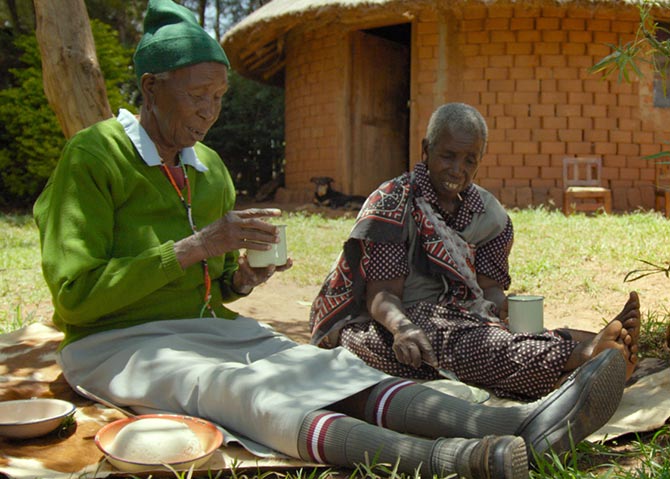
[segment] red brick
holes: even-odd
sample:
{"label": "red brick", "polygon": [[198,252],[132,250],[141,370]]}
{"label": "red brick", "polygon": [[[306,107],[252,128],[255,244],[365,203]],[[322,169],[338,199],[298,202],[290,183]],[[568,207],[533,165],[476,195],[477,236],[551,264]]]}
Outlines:
{"label": "red brick", "polygon": [[517,128],[533,130],[541,128],[542,124],[541,118],[537,117],[527,116],[529,117],[516,117],[516,126]]}
{"label": "red brick", "polygon": [[537,104],[539,98],[539,94],[536,92],[518,92],[518,91],[513,94],[513,103],[533,104]]}
{"label": "red brick", "polygon": [[545,93],[543,92],[540,96],[540,102],[543,104],[564,104],[567,100],[567,92],[549,92]]}
{"label": "red brick", "polygon": [[534,53],[540,55],[556,55],[560,54],[560,43],[554,43],[538,42],[534,44]]}
{"label": "red brick", "polygon": [[515,67],[534,67],[539,65],[539,58],[535,55],[519,55],[515,57]]}
{"label": "red brick", "polygon": [[592,58],[587,56],[574,56],[570,55],[572,56],[568,56],[568,66],[573,67],[583,68],[587,69],[593,66],[594,62]]}
{"label": "red brick", "polygon": [[630,33],[635,32],[637,27],[637,23],[633,22],[625,21],[613,21],[611,24],[611,31],[618,33]]}
{"label": "red brick", "polygon": [[488,88],[488,82],[485,80],[469,80],[466,82],[464,82],[463,89],[466,92],[485,92]]}
{"label": "red brick", "polygon": [[567,119],[564,117],[545,117],[543,120],[543,128],[560,130],[561,129],[567,128]]}
{"label": "red brick", "polygon": [[609,82],[600,79],[596,79],[590,80],[586,79],[582,81],[584,91],[588,92],[599,93],[609,93]]}
{"label": "red brick", "polygon": [[528,142],[521,141],[513,143],[513,149],[514,153],[519,154],[529,154],[527,153],[533,154],[539,152],[539,146],[537,142],[533,142],[529,141]]}
{"label": "red brick", "polygon": [[549,155],[541,154],[529,154],[524,156],[524,164],[527,166],[539,166],[539,167],[548,165],[550,161]]}
{"label": "red brick", "polygon": [[506,115],[518,117],[525,117],[529,115],[529,105],[520,105],[508,104],[503,107]]}
{"label": "red brick", "polygon": [[588,155],[593,154],[593,147],[592,143],[588,142],[575,142],[566,144],[566,150],[569,155]]}
{"label": "red brick", "polygon": [[544,67],[550,67],[558,69],[561,69],[565,67],[567,63],[567,58],[563,55],[552,55],[548,54],[541,56],[541,65]]}
{"label": "red brick", "polygon": [[484,68],[467,68],[463,73],[463,79],[467,81],[474,80],[485,80]]}
{"label": "red brick", "polygon": [[594,142],[594,151],[601,155],[613,154],[616,153],[616,144],[607,141],[605,142]]}
{"label": "red brick", "polygon": [[550,17],[561,18],[566,15],[566,11],[564,6],[557,6],[548,5],[542,7],[542,17]]}
{"label": "red brick", "polygon": [[505,18],[499,17],[501,18],[488,18],[484,21],[484,25],[485,29],[490,30],[502,30],[509,31],[509,27],[510,23],[509,18]]}
{"label": "red brick", "polygon": [[559,80],[557,83],[557,87],[558,91],[563,92],[573,92],[582,91],[582,80],[565,80]]}
{"label": "red brick", "polygon": [[611,117],[609,115],[603,118],[594,118],[594,129],[612,130],[617,129],[617,121],[616,117]]}
{"label": "red brick", "polygon": [[539,177],[539,168],[532,166],[518,166],[513,168],[513,177],[516,179],[531,179]]}
{"label": "red brick", "polygon": [[534,78],[534,68],[530,67],[520,67],[516,66],[510,69],[509,74],[509,78],[517,80],[521,79]]}
{"label": "red brick", "polygon": [[623,94],[618,96],[617,100],[617,104],[621,106],[628,106],[635,107],[639,105],[639,97],[636,95],[623,95]]}
{"label": "red brick", "polygon": [[533,45],[527,42],[521,43],[510,43],[506,44],[505,48],[505,52],[510,55],[527,55],[531,54],[533,49]]}
{"label": "red brick", "polygon": [[512,17],[514,13],[514,9],[512,6],[499,4],[494,4],[489,7],[488,16],[491,18],[508,18]]}
{"label": "red brick", "polygon": [[578,4],[575,4],[575,6],[569,6],[566,12],[566,17],[571,18],[578,18],[589,19],[593,18],[595,12],[593,8],[589,7],[588,8],[584,8]]}
{"label": "red brick", "polygon": [[514,59],[512,55],[498,55],[494,56],[488,56],[488,66],[496,68],[508,68],[513,66]]}
{"label": "red brick", "polygon": [[629,130],[635,132],[640,129],[640,121],[635,119],[625,118],[618,118],[618,126],[619,130]]}
{"label": "red brick", "polygon": [[554,74],[555,68],[551,67],[539,66],[535,68],[535,78],[542,80],[547,79],[552,79],[554,78]]}
{"label": "red brick", "polygon": [[555,142],[545,141],[540,144],[540,152],[547,154],[562,154],[566,153],[566,146],[564,142],[560,141]]}
{"label": "red brick", "polygon": [[508,141],[512,142],[519,141],[530,142],[531,138],[530,130],[525,129],[521,129],[516,128],[512,129],[505,130],[505,136]]}
{"label": "red brick", "polygon": [[633,142],[639,144],[653,144],[653,133],[645,131],[633,131]]}
{"label": "red brick", "polygon": [[584,31],[586,23],[584,19],[578,18],[564,18],[561,23],[561,29],[571,31]]}
{"label": "red brick", "polygon": [[593,124],[593,120],[585,115],[572,115],[568,117],[568,128],[571,129],[590,130]]}
{"label": "red brick", "polygon": [[629,131],[612,130],[610,133],[610,141],[614,143],[630,143],[632,140],[632,133]]}
{"label": "red brick", "polygon": [[512,153],[512,144],[508,141],[504,141],[500,142],[496,141],[493,142],[489,141],[488,144],[487,149],[490,154],[501,154],[508,153],[506,154]]}
{"label": "red brick", "polygon": [[528,42],[533,43],[537,42],[541,40],[541,32],[537,30],[532,30],[524,31],[526,30],[521,30],[517,32],[517,40],[520,42]]}
{"label": "red brick", "polygon": [[610,54],[611,50],[609,46],[601,44],[587,44],[587,54],[593,56],[597,58],[602,58]]}
{"label": "red brick", "polygon": [[496,103],[497,103],[502,106],[504,112],[507,114],[506,109],[505,111],[506,106],[512,103],[512,98],[513,92],[511,91],[502,91],[496,93]]}
{"label": "red brick", "polygon": [[484,44],[488,44],[490,40],[489,39],[489,33],[486,31],[477,31],[475,32],[467,32],[466,36],[467,40],[467,43]]}
{"label": "red brick", "polygon": [[540,92],[540,81],[535,79],[520,79],[515,81],[515,87],[516,91],[523,92]]}
{"label": "red brick", "polygon": [[586,46],[581,43],[564,43],[562,46],[562,53],[569,56],[584,55],[586,51]]}
{"label": "red brick", "polygon": [[545,30],[541,32],[541,40],[548,43],[552,43],[556,42],[561,43],[565,42],[567,35],[566,31],[560,30]]}
{"label": "red brick", "polygon": [[515,92],[515,84],[514,80],[498,80],[492,79],[494,80],[489,80],[489,90],[497,92]]}
{"label": "red brick", "polygon": [[504,80],[508,79],[509,73],[509,69],[500,67],[489,67],[484,69],[484,78],[491,80]]}
{"label": "red brick", "polygon": [[541,174],[542,178],[558,180],[556,179],[562,179],[562,168],[546,166],[541,168]]}
{"label": "red brick", "polygon": [[587,31],[570,31],[568,37],[568,41],[574,43],[582,43],[584,44],[593,42],[593,36],[591,32]]}
{"label": "red brick", "polygon": [[535,27],[535,18],[529,17],[531,18],[521,18],[520,19],[518,15],[510,19],[510,23],[509,28],[514,31],[519,30],[533,30]]}
{"label": "red brick", "polygon": [[585,131],[584,138],[586,141],[595,142],[605,142],[609,140],[609,132],[606,130],[589,129]]}
{"label": "red brick", "polygon": [[465,9],[463,9],[463,19],[482,19],[486,18],[487,14],[487,7],[483,5],[471,4]]}
{"label": "red brick", "polygon": [[568,92],[568,102],[574,105],[589,104],[593,104],[593,94],[587,92],[583,93],[575,92]]}
{"label": "red brick", "polygon": [[594,93],[594,104],[599,105],[608,106],[608,107],[616,105],[616,96],[612,94],[608,93],[598,94],[600,93]]}
{"label": "red brick", "polygon": [[593,32],[593,42],[599,44],[615,45],[619,43],[619,36],[615,33],[609,31],[597,31]]}
{"label": "red brick", "polygon": [[583,141],[583,130],[573,129],[562,129],[558,131],[558,137],[559,141],[562,141],[567,143],[578,142]]}
{"label": "red brick", "polygon": [[586,29],[593,32],[609,32],[611,28],[611,22],[606,19],[595,18],[587,20],[586,25]]}
{"label": "red brick", "polygon": [[541,11],[540,7],[527,4],[516,4],[514,10],[514,18],[529,18],[533,19],[541,16]]}
{"label": "red brick", "polygon": [[639,155],[640,150],[639,145],[630,143],[632,144],[617,144],[617,153],[622,155],[629,156],[635,156]]}
{"label": "red brick", "polygon": [[498,161],[498,165],[511,166],[519,166],[523,165],[523,155],[515,154],[505,154],[503,155],[499,155]]}
{"label": "red brick", "polygon": [[499,116],[495,118],[495,128],[498,129],[511,129],[515,127],[515,119],[514,117],[506,116]]}
{"label": "red brick", "polygon": [[542,142],[546,141],[550,142],[554,142],[558,140],[557,130],[553,129],[535,129],[532,133],[532,139],[535,141]]}
{"label": "red brick", "polygon": [[[475,32],[484,30],[484,19],[472,19],[470,20],[464,20],[460,23],[462,32]],[[437,34],[437,28],[436,31]]]}
{"label": "red brick", "polygon": [[[530,115],[533,117],[555,117],[555,104],[537,104],[535,105],[531,105],[530,110]],[[543,123],[543,126],[546,127],[546,123]]]}
{"label": "red brick", "polygon": [[619,171],[619,178],[623,180],[635,180],[639,179],[639,174],[640,170],[636,168],[621,168]]}
{"label": "red brick", "polygon": [[568,102],[567,104],[561,104],[557,105],[556,111],[558,116],[566,117],[567,118],[575,116],[582,116],[581,105],[577,103]]}

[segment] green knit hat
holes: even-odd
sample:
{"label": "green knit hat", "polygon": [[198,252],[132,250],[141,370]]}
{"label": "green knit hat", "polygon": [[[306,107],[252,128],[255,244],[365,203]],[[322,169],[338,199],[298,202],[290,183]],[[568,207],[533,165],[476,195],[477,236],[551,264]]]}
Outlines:
{"label": "green knit hat", "polygon": [[136,74],[139,81],[144,73],[160,73],[203,62],[219,62],[230,68],[230,64],[222,46],[200,26],[190,10],[169,0],[150,0],[144,22],[144,33],[135,51],[133,58]]}

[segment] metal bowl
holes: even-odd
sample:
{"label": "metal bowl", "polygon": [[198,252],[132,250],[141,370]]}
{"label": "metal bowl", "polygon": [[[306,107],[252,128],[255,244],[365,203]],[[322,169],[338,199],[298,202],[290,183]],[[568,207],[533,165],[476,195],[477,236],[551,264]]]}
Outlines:
{"label": "metal bowl", "polygon": [[63,400],[46,398],[33,398],[35,399],[4,401],[0,403],[0,436],[23,439],[38,437],[50,433],[59,427],[66,419],[74,414],[76,408],[72,403]]}
{"label": "metal bowl", "polygon": [[[221,446],[223,439],[222,433],[212,423],[205,420],[182,415],[162,414],[148,414],[117,420],[101,428],[95,436],[95,443],[112,465],[123,472],[140,472],[171,469],[178,470],[196,469],[206,463],[217,449]],[[174,450],[185,433],[189,438],[196,437],[200,447],[197,451],[186,451],[175,455]],[[141,454],[136,451],[141,451],[148,447],[152,449],[151,454]],[[183,426],[187,427],[192,434],[188,434]],[[122,444],[115,442],[118,436]]]}

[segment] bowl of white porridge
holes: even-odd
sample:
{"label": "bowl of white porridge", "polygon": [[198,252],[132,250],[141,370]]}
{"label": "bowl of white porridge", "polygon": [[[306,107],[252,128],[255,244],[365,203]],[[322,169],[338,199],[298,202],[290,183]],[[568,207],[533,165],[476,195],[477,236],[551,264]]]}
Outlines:
{"label": "bowl of white porridge", "polygon": [[182,415],[160,414],[148,414],[122,419],[108,424],[99,430],[95,437],[95,444],[114,467],[124,472],[139,472],[170,469],[179,470],[196,469],[204,465],[221,445],[223,440],[222,434],[211,422],[201,419]]}

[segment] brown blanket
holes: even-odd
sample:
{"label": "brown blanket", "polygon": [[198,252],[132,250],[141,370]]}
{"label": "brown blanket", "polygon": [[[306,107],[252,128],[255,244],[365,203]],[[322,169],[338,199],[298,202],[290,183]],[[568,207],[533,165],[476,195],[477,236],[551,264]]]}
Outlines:
{"label": "brown blanket", "polygon": [[[91,402],[75,393],[66,382],[56,361],[56,349],[63,335],[52,327],[37,323],[23,328],[12,333],[0,336],[0,401],[38,397],[59,398],[76,404],[75,424],[39,438],[23,440],[0,438],[0,477],[29,478],[84,477],[88,479],[118,475],[129,475],[112,467],[93,443],[95,434],[102,426],[124,416],[114,410]],[[272,459],[255,457],[239,446],[229,445],[219,449],[210,460],[198,470],[205,471],[235,470],[241,472],[248,470],[281,470],[299,468],[310,470],[317,465],[290,459]],[[152,475],[175,476],[167,471],[156,471]]]}

